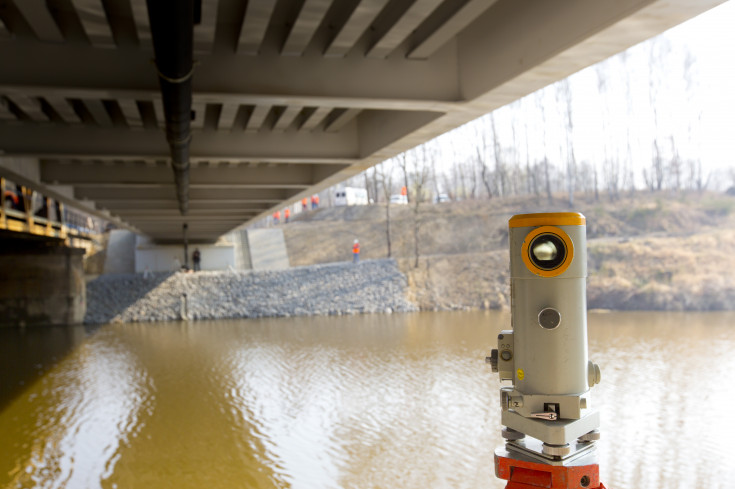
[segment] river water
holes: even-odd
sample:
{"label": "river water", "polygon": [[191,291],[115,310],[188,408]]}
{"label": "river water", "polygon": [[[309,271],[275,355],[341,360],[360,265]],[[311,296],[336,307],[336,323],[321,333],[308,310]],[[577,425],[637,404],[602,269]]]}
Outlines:
{"label": "river water", "polygon": [[[0,487],[135,488],[501,488],[505,485],[494,477],[493,452],[501,444],[497,377],[483,361],[500,330],[509,326],[510,316],[501,312],[462,312],[147,324],[108,325],[92,332],[79,327],[0,331],[3,379],[0,419]],[[593,402],[602,411],[601,477],[608,488],[729,489],[735,485],[735,313],[591,313],[589,320],[590,358],[602,367],[602,384],[593,388]]]}

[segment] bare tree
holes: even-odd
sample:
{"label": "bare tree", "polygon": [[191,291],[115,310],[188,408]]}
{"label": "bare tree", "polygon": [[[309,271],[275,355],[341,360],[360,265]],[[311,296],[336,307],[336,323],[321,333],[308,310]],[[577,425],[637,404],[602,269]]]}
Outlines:
{"label": "bare tree", "polygon": [[669,41],[661,37],[652,39],[650,43],[649,60],[649,98],[653,117],[654,129],[652,155],[650,168],[644,168],[643,171],[644,180],[650,191],[660,191],[663,187],[665,176],[665,168],[664,157],[659,139],[661,129],[659,109],[660,99],[662,87],[662,82],[660,73],[662,61],[669,53],[671,49]]}
{"label": "bare tree", "polygon": [[481,178],[482,182],[485,187],[487,193],[488,199],[493,199],[493,194],[491,181],[492,177],[487,164],[484,157],[484,153],[486,146],[486,137],[485,132],[482,132],[482,145],[476,147],[476,156],[477,162],[480,168],[481,174]]}
{"label": "bare tree", "polygon": [[[402,171],[403,175],[404,186],[408,191],[409,185],[409,171],[407,157],[408,152],[404,152],[397,157],[398,163]],[[407,192],[407,198],[410,203],[410,198]]]}
{"label": "bare tree", "polygon": [[[616,151],[610,146],[616,146],[612,144],[608,135],[608,122],[611,118],[611,113],[609,99],[611,95],[611,90],[609,78],[609,73],[611,69],[610,62],[608,61],[597,64],[595,68],[595,72],[597,76],[597,87],[600,100],[603,100],[601,117],[599,118],[603,137],[602,152],[602,169],[601,169],[603,184],[607,190],[611,200],[615,200],[618,196],[618,190],[620,185],[621,175],[620,161]],[[628,144],[628,151],[630,154],[630,133],[627,138]],[[595,191],[596,199],[599,198],[596,182],[595,183]],[[594,177],[597,181],[597,170],[595,167],[594,172]],[[630,106],[630,100],[628,97],[628,106]],[[626,78],[626,85],[629,83]]]}
{"label": "bare tree", "polygon": [[564,106],[567,129],[566,135],[567,145],[567,168],[566,175],[567,179],[568,203],[570,207],[574,207],[574,198],[576,178],[576,161],[574,147],[574,140],[573,136],[574,132],[572,104],[572,96],[569,78],[557,83],[557,95]]}
{"label": "bare tree", "polygon": [[415,257],[414,268],[418,268],[419,264],[419,236],[421,224],[420,207],[422,203],[426,200],[425,192],[430,173],[428,161],[433,158],[432,149],[427,144],[420,146],[419,151],[414,152],[412,160],[413,196],[412,202],[413,212],[413,217],[414,253]]}
{"label": "bare tree", "polygon": [[588,198],[591,196],[595,201],[599,200],[598,174],[596,165],[586,161],[581,161],[577,167],[577,177],[578,181],[576,185],[584,191]]}
{"label": "bare tree", "polygon": [[[442,174],[442,178],[444,182],[444,186],[450,198],[455,201],[457,200],[457,196],[456,189],[453,185],[452,179],[453,171],[449,174],[445,173]],[[454,165],[451,167],[454,168]]]}
{"label": "bare tree", "polygon": [[439,181],[437,176],[436,165],[437,167],[438,153],[437,157],[432,159],[430,162],[431,178],[430,178],[433,185],[434,194],[438,196],[440,194]]}
{"label": "bare tree", "polygon": [[[624,158],[621,171],[622,176],[620,180],[620,189],[629,187],[631,195],[635,190],[635,183],[634,166],[633,162],[634,156],[632,145],[633,136],[631,132],[632,124],[626,124],[626,158]],[[633,97],[632,92],[630,74],[629,70],[621,69],[620,71],[624,72],[624,98],[626,101],[626,115],[629,120],[632,120],[634,116],[634,110],[632,101]],[[628,55],[627,52],[622,52],[619,58],[624,69]],[[616,190],[615,198],[620,197]]]}
{"label": "bare tree", "polygon": [[386,213],[386,234],[387,256],[389,259],[392,254],[391,227],[390,198],[392,193],[393,179],[393,170],[388,161],[386,161],[374,167],[377,181],[379,181],[382,188],[385,199]]}
{"label": "bare tree", "polygon": [[371,187],[372,187],[369,176],[369,170],[368,172],[367,170],[363,172],[364,180],[364,186],[366,191],[368,195],[368,200],[372,199],[371,198]]}
{"label": "bare tree", "polygon": [[730,180],[728,189],[727,190],[727,194],[732,194],[735,189],[735,166],[730,166],[728,170],[727,169],[727,174]]}
{"label": "bare tree", "polygon": [[[687,137],[690,143],[694,143],[698,146],[695,142],[702,141],[698,134],[701,124],[703,113],[703,102],[699,97],[702,92],[699,86],[699,81],[701,77],[697,60],[691,51],[687,51],[683,63],[683,76],[686,83],[686,102],[695,108],[696,117],[687,118]],[[700,192],[706,189],[709,183],[711,173],[703,171],[702,163],[698,155],[685,161],[688,169],[688,179],[690,183],[690,187]]]}
{"label": "bare tree", "polygon": [[488,199],[492,199],[494,193],[492,187],[492,174],[487,159],[487,152],[489,144],[489,131],[487,123],[487,117],[484,117],[467,126],[474,143],[471,158],[475,173],[477,179],[484,189]]}
{"label": "bare tree", "polygon": [[529,127],[527,118],[524,118],[525,149],[526,169],[527,190],[530,195],[531,193],[537,197],[539,196],[537,170],[534,164],[532,168],[529,141]]}
{"label": "bare tree", "polygon": [[659,146],[658,139],[654,137],[652,159],[650,168],[643,168],[643,174],[644,180],[647,186],[650,191],[660,191],[662,188],[665,174],[664,169],[664,160]]}
{"label": "bare tree", "polygon": [[598,171],[597,167],[593,162],[592,167],[592,179],[594,190],[595,201],[599,201],[600,199],[599,191],[598,178]]}
{"label": "bare tree", "polygon": [[677,191],[681,189],[681,180],[683,168],[683,163],[679,155],[674,139],[673,135],[670,135],[670,142],[672,150],[672,156],[671,160],[669,164],[669,171],[670,179],[672,183],[670,184],[673,189]]}
{"label": "bare tree", "polygon": [[549,204],[552,203],[553,198],[552,194],[551,175],[550,163],[547,157],[545,156],[540,164],[542,168],[544,175],[545,187],[545,191],[547,198]]}
{"label": "bare tree", "polygon": [[495,121],[495,116],[493,112],[488,115],[492,132],[495,167],[494,175],[496,180],[496,187],[498,195],[506,196],[507,192],[507,174],[505,164],[503,160],[501,145],[497,131]]}
{"label": "bare tree", "polygon": [[459,164],[461,179],[463,182],[463,187],[465,190],[465,197],[474,200],[477,194],[477,175],[475,163],[474,165],[473,159],[466,159]]}
{"label": "bare tree", "polygon": [[379,200],[379,184],[375,165],[374,167],[373,165],[372,170],[371,180],[373,188],[373,202],[378,204]]}
{"label": "bare tree", "polygon": [[[510,190],[511,194],[518,195],[528,192],[527,176],[521,168],[520,161],[520,153],[519,149],[521,145],[519,130],[517,126],[518,118],[514,113],[510,121],[512,134],[511,135],[511,145],[506,149],[510,157],[510,167],[509,171],[510,179]],[[514,104],[515,112],[520,108],[519,103]]]}
{"label": "bare tree", "polygon": [[[692,159],[687,161],[687,166],[689,170],[689,174],[688,179],[689,179],[691,188],[700,192],[704,191],[708,187],[712,174],[704,171],[701,160],[697,159]],[[735,172],[732,173],[735,177]]]}
{"label": "bare tree", "polygon": [[544,177],[544,185],[549,205],[552,203],[552,194],[550,170],[550,163],[548,157],[547,137],[546,133],[547,121],[544,101],[543,98],[543,91],[540,90],[534,95],[536,104],[540,111],[540,118],[543,131],[543,158],[540,164]]}

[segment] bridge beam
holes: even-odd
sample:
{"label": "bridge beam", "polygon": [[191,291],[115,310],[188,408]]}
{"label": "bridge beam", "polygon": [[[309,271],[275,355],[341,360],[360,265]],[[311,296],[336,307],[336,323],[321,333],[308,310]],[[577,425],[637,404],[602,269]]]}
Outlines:
{"label": "bridge beam", "polygon": [[[268,165],[253,165],[201,166],[191,167],[189,179],[192,187],[221,186],[255,188],[259,187],[282,188],[307,187],[320,181],[347,166],[328,164],[324,165],[314,164],[272,164]],[[131,162],[127,164],[98,165],[75,162],[42,161],[41,160],[41,180],[48,183],[71,185],[77,187],[92,186],[97,187],[163,185],[171,184],[170,170],[164,166],[150,166]]]}
{"label": "bridge beam", "polygon": [[[190,188],[190,200],[209,210],[225,210],[257,202],[266,206],[251,221],[267,216],[272,211],[325,188],[649,38],[723,2],[719,0],[388,0],[316,1],[215,0],[203,2],[202,23],[194,28],[198,63],[193,73],[191,166],[213,167],[226,160],[253,179],[224,182],[214,173],[202,170],[202,180]],[[143,160],[155,177],[157,164],[169,161],[163,130],[162,101],[150,60],[151,34],[145,0],[135,0],[125,8],[116,8],[117,1],[102,2],[115,46],[109,50],[94,47],[100,21],[99,0],[65,2],[75,7],[89,42],[53,39],[46,31],[53,2],[32,1],[32,6],[2,15],[6,31],[0,30],[0,66],[11,68],[0,71],[0,149],[5,155],[39,157],[53,163],[77,159],[91,164],[90,171],[115,174],[119,160]],[[168,209],[174,199],[173,188],[152,177],[135,177],[129,183],[87,179],[79,170],[74,196],[102,199],[99,204],[115,212],[149,201]],[[275,182],[275,172],[260,169],[259,163],[295,163],[308,167],[283,173],[283,183]]]}
{"label": "bridge beam", "polygon": [[[8,155],[34,155],[46,159],[70,159],[74,158],[93,159],[103,156],[107,162],[116,159],[168,160],[169,156],[165,138],[160,130],[121,131],[114,128],[57,125],[53,124],[37,125],[33,124],[0,122],[0,148]],[[338,133],[320,132],[278,132],[254,133],[243,131],[238,133],[226,132],[202,132],[193,135],[191,147],[192,159],[196,161],[250,161],[255,162],[286,161],[295,163],[304,162],[308,163],[315,162],[352,163],[359,160],[360,151],[356,125],[352,124]]]}
{"label": "bridge beam", "polygon": [[[283,97],[296,97],[310,105],[309,101],[323,98],[332,99],[369,99],[446,102],[460,101],[460,87],[457,75],[457,55],[455,50],[447,49],[429,59],[419,62],[398,56],[385,59],[364,58],[360,53],[342,58],[325,58],[319,53],[308,53],[299,57],[282,56],[274,52],[264,52],[257,56],[223,52],[216,52],[203,58],[201,67],[194,70],[193,83],[194,93],[222,93],[262,95],[276,94]],[[39,79],[43,85],[75,89],[120,90],[123,79],[125,88],[158,93],[156,74],[150,63],[150,52],[125,49],[104,50],[19,40],[7,41],[0,38],[0,66],[14,66],[14,70],[0,71],[0,85],[39,86]],[[12,50],[3,46],[12,42]]]}

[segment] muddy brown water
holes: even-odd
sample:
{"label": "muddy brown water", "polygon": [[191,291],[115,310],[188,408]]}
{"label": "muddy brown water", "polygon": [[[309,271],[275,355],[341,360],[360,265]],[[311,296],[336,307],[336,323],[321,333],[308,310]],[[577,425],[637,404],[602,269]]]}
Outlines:
{"label": "muddy brown water", "polygon": [[[509,315],[500,311],[145,324],[107,325],[93,332],[77,328],[2,331],[4,396],[0,413],[0,488],[89,488],[501,488],[505,485],[494,477],[493,450],[501,444],[497,377],[483,361],[499,330],[509,326]],[[735,313],[590,313],[590,357],[602,367],[602,384],[593,388],[593,400],[602,413],[602,437],[599,448],[602,479],[610,489],[669,488],[732,488],[735,478]]]}

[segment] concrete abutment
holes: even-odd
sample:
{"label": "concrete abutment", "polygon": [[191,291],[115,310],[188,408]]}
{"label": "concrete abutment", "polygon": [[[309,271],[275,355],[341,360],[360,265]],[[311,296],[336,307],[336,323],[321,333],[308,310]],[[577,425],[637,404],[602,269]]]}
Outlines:
{"label": "concrete abutment", "polygon": [[21,247],[6,247],[0,250],[0,326],[62,325],[67,324],[78,324],[82,322],[86,311],[86,291],[83,264],[84,250],[45,243]]}

